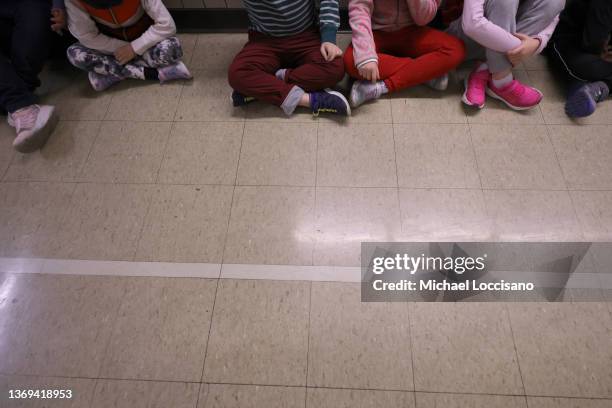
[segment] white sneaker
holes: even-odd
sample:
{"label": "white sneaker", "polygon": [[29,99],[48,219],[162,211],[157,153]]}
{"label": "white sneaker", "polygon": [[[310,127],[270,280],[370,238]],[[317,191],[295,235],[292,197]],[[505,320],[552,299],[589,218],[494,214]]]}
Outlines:
{"label": "white sneaker", "polygon": [[425,84],[431,88],[435,90],[441,91],[445,91],[448,87],[449,83],[449,76],[448,74],[444,74],[444,75],[426,82]]}
{"label": "white sneaker", "polygon": [[13,142],[13,146],[18,152],[27,153],[37,150],[43,147],[56,125],[58,120],[53,106],[45,105],[32,105],[23,108],[8,115],[8,121],[9,125],[15,128],[17,135]]}

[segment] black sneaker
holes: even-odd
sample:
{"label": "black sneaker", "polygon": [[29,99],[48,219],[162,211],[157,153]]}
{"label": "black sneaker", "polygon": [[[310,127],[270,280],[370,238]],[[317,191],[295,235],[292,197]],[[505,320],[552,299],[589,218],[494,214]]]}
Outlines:
{"label": "black sneaker", "polygon": [[608,97],[610,92],[608,86],[603,82],[594,82],[582,85],[570,92],[565,107],[565,112],[569,117],[578,118],[589,116],[595,112],[596,108],[596,104],[602,101]]}
{"label": "black sneaker", "polygon": [[351,109],[348,100],[340,93],[326,88],[324,91],[314,92],[310,94],[310,101],[311,109],[314,115],[317,116],[321,113],[333,113],[347,116],[351,116]]}
{"label": "black sneaker", "polygon": [[231,98],[232,103],[234,107],[244,106],[256,100],[254,97],[245,96],[238,92],[234,90],[232,93]]}

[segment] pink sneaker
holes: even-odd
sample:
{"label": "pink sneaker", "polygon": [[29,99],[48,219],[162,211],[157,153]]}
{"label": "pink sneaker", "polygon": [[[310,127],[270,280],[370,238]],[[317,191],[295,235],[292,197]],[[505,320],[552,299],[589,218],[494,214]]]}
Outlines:
{"label": "pink sneaker", "polygon": [[13,146],[18,152],[25,153],[29,153],[42,148],[51,134],[57,123],[58,119],[53,106],[43,105],[32,105],[8,114],[8,122],[10,126],[15,127],[17,135],[13,142]]}
{"label": "pink sneaker", "polygon": [[476,107],[479,109],[483,108],[485,104],[487,84],[490,78],[490,73],[488,69],[479,70],[475,69],[465,80],[465,91],[462,97],[463,103],[469,106]]}
{"label": "pink sneaker", "polygon": [[527,86],[516,80],[514,80],[509,84],[502,88],[496,88],[492,82],[490,81],[487,88],[487,94],[492,97],[501,101],[511,108],[518,111],[524,110],[528,110],[535,107],[541,102],[543,95],[540,91],[532,87]]}

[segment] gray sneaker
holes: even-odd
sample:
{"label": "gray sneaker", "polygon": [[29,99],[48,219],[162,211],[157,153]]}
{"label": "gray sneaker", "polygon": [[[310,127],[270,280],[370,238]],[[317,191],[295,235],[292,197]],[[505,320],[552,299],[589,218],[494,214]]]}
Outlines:
{"label": "gray sneaker", "polygon": [[25,153],[30,153],[43,147],[57,124],[58,119],[53,106],[45,105],[32,105],[23,108],[8,115],[8,121],[9,125],[15,128],[17,135],[13,142],[13,146],[18,152]]}

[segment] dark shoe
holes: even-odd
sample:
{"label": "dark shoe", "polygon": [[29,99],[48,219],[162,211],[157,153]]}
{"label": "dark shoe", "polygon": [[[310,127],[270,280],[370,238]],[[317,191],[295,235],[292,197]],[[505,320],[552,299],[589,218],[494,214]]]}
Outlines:
{"label": "dark shoe", "polygon": [[565,105],[565,111],[568,116],[574,118],[588,117],[595,112],[597,103],[602,101],[609,96],[609,87],[603,82],[595,82],[582,85],[570,92]]}
{"label": "dark shoe", "polygon": [[345,116],[351,116],[351,109],[348,101],[341,93],[326,88],[324,91],[314,92],[310,94],[310,101],[311,109],[314,115],[317,116],[321,113],[333,113]]}
{"label": "dark shoe", "polygon": [[237,91],[233,91],[231,95],[231,100],[234,107],[237,107],[244,106],[256,100],[255,99],[255,98],[243,95]]}

